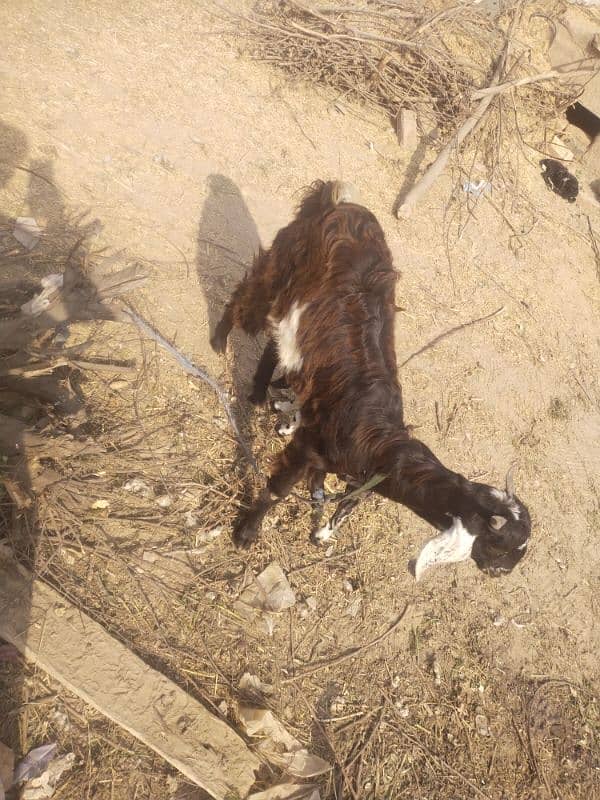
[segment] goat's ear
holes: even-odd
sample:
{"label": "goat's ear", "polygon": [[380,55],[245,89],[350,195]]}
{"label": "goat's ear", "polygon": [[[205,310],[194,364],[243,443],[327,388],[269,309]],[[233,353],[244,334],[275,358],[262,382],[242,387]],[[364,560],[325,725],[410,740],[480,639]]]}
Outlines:
{"label": "goat's ear", "polygon": [[493,530],[498,531],[506,524],[507,520],[504,516],[495,515],[490,518],[490,523],[489,521],[490,526]]}
{"label": "goat's ear", "polygon": [[469,533],[459,518],[454,518],[452,526],[447,530],[427,542],[421,550],[414,564],[414,572],[417,582],[428,567],[444,563],[455,563],[466,560],[471,556],[473,543],[476,537]]}

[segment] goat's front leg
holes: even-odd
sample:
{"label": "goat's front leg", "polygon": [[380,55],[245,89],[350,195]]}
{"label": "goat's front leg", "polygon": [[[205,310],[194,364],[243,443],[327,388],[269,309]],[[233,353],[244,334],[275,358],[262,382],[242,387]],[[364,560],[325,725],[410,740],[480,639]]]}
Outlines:
{"label": "goat's front leg", "polygon": [[226,307],[222,317],[216,326],[214,331],[210,339],[210,343],[213,350],[217,353],[224,353],[226,349],[227,341],[229,335],[233,327],[234,321],[234,309],[232,300]]}
{"label": "goat's front leg", "polygon": [[265,402],[269,385],[278,361],[277,347],[274,341],[270,339],[263,352],[254,375],[252,392],[248,399],[252,403],[256,405],[261,405]]}
{"label": "goat's front leg", "polygon": [[304,432],[300,430],[279,456],[267,484],[249,510],[242,515],[237,524],[234,531],[234,542],[238,547],[249,548],[258,537],[265,515],[275,504],[288,495],[292,488],[305,475],[308,459],[308,445]]}
{"label": "goat's front leg", "polygon": [[[337,506],[335,512],[326,524],[326,525],[314,532],[311,538],[315,543],[322,544],[326,542],[336,534],[338,529],[348,517],[360,501],[360,496],[351,498],[342,499]],[[349,486],[349,490],[357,488]]]}

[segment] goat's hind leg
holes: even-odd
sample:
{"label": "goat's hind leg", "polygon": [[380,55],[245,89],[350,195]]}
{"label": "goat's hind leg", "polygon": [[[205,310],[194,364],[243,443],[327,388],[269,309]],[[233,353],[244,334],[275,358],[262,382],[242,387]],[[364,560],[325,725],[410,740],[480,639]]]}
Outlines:
{"label": "goat's hind leg", "polygon": [[[336,534],[338,529],[348,517],[361,500],[360,496],[350,498],[342,499],[337,506],[335,512],[325,525],[313,533],[311,538],[314,543],[321,544],[325,543]],[[349,486],[349,490],[357,488]]]}
{"label": "goat's hind leg", "polygon": [[308,461],[309,450],[304,431],[300,429],[292,440],[280,454],[266,486],[248,510],[239,519],[234,531],[234,542],[238,547],[249,548],[258,537],[265,515],[275,504],[288,495],[294,486],[305,474]]}

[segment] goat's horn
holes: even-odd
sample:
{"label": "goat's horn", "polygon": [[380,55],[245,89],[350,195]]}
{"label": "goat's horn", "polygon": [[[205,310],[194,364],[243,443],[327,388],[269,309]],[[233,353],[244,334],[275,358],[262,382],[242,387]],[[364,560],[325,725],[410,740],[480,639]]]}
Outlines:
{"label": "goat's horn", "polygon": [[514,464],[508,471],[506,478],[505,486],[507,495],[511,498],[513,498],[515,494],[513,475],[514,469]]}
{"label": "goat's horn", "polygon": [[506,524],[507,520],[504,516],[494,515],[490,519],[490,526],[495,530],[499,530]]}

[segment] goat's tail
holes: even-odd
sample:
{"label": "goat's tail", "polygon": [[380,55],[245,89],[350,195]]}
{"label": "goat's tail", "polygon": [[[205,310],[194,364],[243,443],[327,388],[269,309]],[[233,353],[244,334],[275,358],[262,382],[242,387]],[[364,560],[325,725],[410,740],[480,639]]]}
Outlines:
{"label": "goat's tail", "polygon": [[300,206],[299,215],[304,218],[317,217],[332,210],[340,203],[359,203],[358,192],[352,184],[340,181],[324,181],[318,180],[313,183],[305,194]]}

